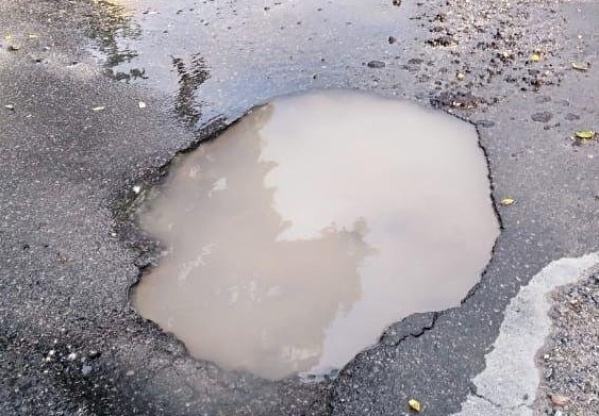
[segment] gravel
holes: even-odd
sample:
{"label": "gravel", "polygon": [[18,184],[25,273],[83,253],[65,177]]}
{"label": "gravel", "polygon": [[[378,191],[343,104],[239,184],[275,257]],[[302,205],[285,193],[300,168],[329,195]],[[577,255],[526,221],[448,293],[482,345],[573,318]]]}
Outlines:
{"label": "gravel", "polygon": [[552,297],[555,303],[550,314],[553,326],[551,334],[544,349],[538,356],[538,363],[543,375],[538,397],[539,414],[577,416],[599,415],[599,275],[595,275],[577,284],[566,286],[555,292]]}

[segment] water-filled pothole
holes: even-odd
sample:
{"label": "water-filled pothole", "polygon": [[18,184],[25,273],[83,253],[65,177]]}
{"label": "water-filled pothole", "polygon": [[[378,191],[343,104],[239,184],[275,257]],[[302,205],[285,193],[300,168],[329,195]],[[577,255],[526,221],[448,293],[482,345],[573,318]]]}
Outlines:
{"label": "water-filled pothole", "polygon": [[192,355],[230,369],[243,369],[272,380],[298,373],[319,375],[342,367],[361,350],[375,343],[385,327],[413,313],[438,310],[456,306],[478,280],[489,258],[500,228],[491,203],[487,166],[473,126],[450,116],[407,103],[351,92],[317,92],[276,100],[251,112],[214,141],[202,145],[175,163],[156,197],[139,217],[143,229],[162,241],[167,249],[159,265],[143,277],[134,292],[134,303],[140,313],[183,340]]}

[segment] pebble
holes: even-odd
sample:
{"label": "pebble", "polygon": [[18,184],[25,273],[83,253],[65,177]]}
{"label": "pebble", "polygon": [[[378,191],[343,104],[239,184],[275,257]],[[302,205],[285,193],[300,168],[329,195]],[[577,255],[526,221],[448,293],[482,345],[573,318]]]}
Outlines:
{"label": "pebble", "polygon": [[99,357],[101,354],[101,352],[96,350],[91,350],[88,352],[88,356],[91,360],[92,359]]}
{"label": "pebble", "polygon": [[367,66],[370,68],[383,68],[387,65],[385,63],[381,61],[374,60],[369,62],[368,61]]}
{"label": "pebble", "polygon": [[551,395],[550,400],[553,405],[558,406],[564,406],[569,402],[569,398],[565,396],[557,394],[553,394],[555,395]]}
{"label": "pebble", "polygon": [[532,114],[531,117],[532,120],[537,122],[541,122],[545,123],[550,121],[553,117],[552,113],[548,112],[540,112],[538,113]]}

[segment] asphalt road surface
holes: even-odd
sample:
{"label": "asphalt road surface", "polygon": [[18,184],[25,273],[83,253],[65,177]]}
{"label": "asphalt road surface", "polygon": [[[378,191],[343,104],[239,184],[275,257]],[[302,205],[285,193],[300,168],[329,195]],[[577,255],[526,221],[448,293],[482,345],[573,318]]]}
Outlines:
{"label": "asphalt road surface", "polygon": [[[408,399],[419,399],[423,415],[567,413],[568,408],[546,407],[545,390],[560,386],[538,387],[543,371],[530,366],[550,330],[546,292],[561,284],[583,281],[591,294],[594,289],[587,281],[599,250],[599,148],[596,140],[572,140],[575,131],[599,129],[599,1],[587,0],[408,1],[188,1],[133,0],[120,2],[133,11],[127,14],[118,4],[100,0],[0,0],[0,415],[408,415]],[[392,326],[375,347],[358,355],[333,381],[303,385],[296,377],[273,383],[242,372],[225,372],[212,364],[191,358],[182,344],[133,312],[128,295],[142,268],[155,261],[155,243],[137,232],[132,214],[137,194],[160,180],[173,156],[218,133],[253,107],[281,95],[322,88],[357,89],[442,109],[477,125],[490,170],[494,199],[503,229],[481,281],[458,308],[414,316]],[[509,384],[501,371],[520,360]],[[591,400],[572,414],[595,414]],[[596,316],[597,302],[584,307],[585,316]],[[583,362],[591,373],[599,365],[596,358]],[[576,322],[563,313],[570,324],[582,329],[592,321]],[[560,351],[548,346],[547,363]],[[584,333],[597,337],[596,325]],[[515,204],[501,205],[504,198],[515,199]],[[575,356],[578,342],[564,359]],[[586,398],[599,390],[590,385]],[[515,371],[526,367],[528,377]],[[519,290],[535,277],[529,289]]]}

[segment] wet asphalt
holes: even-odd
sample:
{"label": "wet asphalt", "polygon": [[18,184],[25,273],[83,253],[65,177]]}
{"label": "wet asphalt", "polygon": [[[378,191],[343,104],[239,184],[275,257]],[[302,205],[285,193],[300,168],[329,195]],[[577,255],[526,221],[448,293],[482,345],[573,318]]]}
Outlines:
{"label": "wet asphalt", "polygon": [[[467,394],[476,392],[472,379],[484,369],[484,356],[496,340],[505,307],[521,286],[552,260],[598,251],[599,149],[596,141],[578,143],[570,138],[576,130],[599,129],[597,100],[599,96],[599,3],[595,1],[519,1],[423,2],[361,1],[249,2],[139,1],[138,12],[130,19],[107,1],[0,0],[0,342],[0,415],[401,415],[409,413],[408,398],[421,400],[423,415],[447,415],[458,411]],[[140,199],[133,187],[141,186],[141,195],[162,177],[174,156],[213,136],[255,106],[277,96],[324,88],[357,89],[438,108],[476,124],[489,165],[495,204],[503,229],[481,281],[457,309],[413,316],[389,328],[377,346],[358,355],[333,381],[304,385],[294,378],[272,383],[241,372],[226,372],[209,363],[190,358],[182,344],[133,312],[127,295],[143,269],[156,261],[156,243],[136,230],[134,210]],[[514,205],[500,205],[503,198],[515,199]],[[415,140],[427,140],[425,126]]]}

